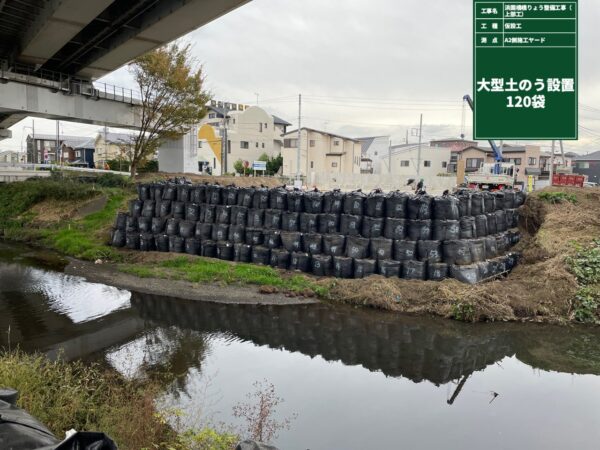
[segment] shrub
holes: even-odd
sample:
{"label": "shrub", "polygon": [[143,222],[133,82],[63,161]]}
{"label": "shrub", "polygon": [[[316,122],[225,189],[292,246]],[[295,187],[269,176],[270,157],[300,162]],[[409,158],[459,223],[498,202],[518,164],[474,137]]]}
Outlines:
{"label": "shrub", "polygon": [[577,279],[579,286],[573,302],[573,314],[576,321],[588,323],[598,323],[598,309],[600,306],[600,239],[596,239],[589,247],[578,247],[575,255],[567,258],[566,261],[568,266]]}
{"label": "shrub", "polygon": [[577,198],[575,194],[570,194],[563,192],[542,192],[539,194],[539,198],[549,203],[553,204],[557,204],[562,203],[565,201],[575,204],[577,203]]}
{"label": "shrub", "polygon": [[105,173],[96,178],[95,181],[97,184],[103,187],[116,188],[123,188],[128,186],[132,184],[131,178],[120,175],[112,173]]}

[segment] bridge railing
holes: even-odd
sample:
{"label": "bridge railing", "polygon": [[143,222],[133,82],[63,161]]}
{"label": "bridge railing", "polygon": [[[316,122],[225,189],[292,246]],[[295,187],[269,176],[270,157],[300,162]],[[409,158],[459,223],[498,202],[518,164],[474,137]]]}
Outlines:
{"label": "bridge railing", "polygon": [[0,170],[29,171],[67,171],[87,173],[105,174],[110,173],[125,176],[130,176],[129,172],[118,171],[98,169],[87,168],[64,165],[48,164],[18,163],[0,163]]}
{"label": "bridge railing", "polygon": [[39,86],[48,88],[56,92],[60,92],[71,95],[78,95],[94,99],[103,99],[136,105],[141,103],[141,94],[139,91],[102,82],[93,82],[75,77],[59,72],[48,70],[42,68],[37,70],[31,66],[18,63],[13,63],[9,64],[7,60],[0,59],[0,80],[10,81]]}

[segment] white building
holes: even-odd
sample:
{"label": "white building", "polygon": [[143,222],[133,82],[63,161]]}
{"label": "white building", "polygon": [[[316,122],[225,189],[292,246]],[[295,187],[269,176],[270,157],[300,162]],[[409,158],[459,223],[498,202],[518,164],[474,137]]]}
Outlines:
{"label": "white building", "polygon": [[[263,109],[257,106],[248,107],[241,105],[234,110],[224,107],[237,105],[227,105],[222,107],[216,106],[208,106],[209,111],[206,117],[200,122],[198,132],[198,162],[214,174],[230,173],[234,171],[234,165],[236,161],[241,160],[246,162],[251,166],[253,161],[258,160],[261,155],[266,154],[270,157],[278,156],[282,152],[283,142],[283,135],[290,123],[268,113]],[[222,153],[225,132],[227,137],[227,145],[226,164],[223,168]]]}
{"label": "white building", "polygon": [[381,160],[388,157],[390,148],[390,136],[376,136],[374,137],[370,137],[358,138],[361,144],[362,149],[361,162],[361,173],[381,174]]}
{"label": "white building", "polygon": [[14,151],[9,150],[0,151],[0,163],[8,163],[15,164],[25,162],[26,153]]}
{"label": "white building", "polygon": [[188,133],[176,140],[167,141],[158,149],[158,163],[160,172],[174,173],[199,174],[198,155],[198,126],[193,126]]}
{"label": "white building", "polygon": [[447,168],[450,160],[451,152],[451,148],[439,147],[432,147],[428,145],[421,145],[420,158],[419,163],[419,148],[418,144],[413,144],[407,145],[391,146],[391,171],[389,171],[389,165],[388,158],[381,158],[381,168],[383,173],[389,173],[403,177],[423,178],[426,185],[438,176],[447,174]]}

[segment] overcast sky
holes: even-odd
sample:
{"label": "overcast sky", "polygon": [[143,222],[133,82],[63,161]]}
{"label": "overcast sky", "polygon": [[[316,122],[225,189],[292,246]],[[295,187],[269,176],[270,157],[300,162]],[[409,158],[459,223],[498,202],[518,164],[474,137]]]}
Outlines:
{"label": "overcast sky", "polygon": [[[208,88],[216,99],[230,102],[256,104],[257,95],[260,106],[296,125],[298,121],[298,93],[303,95],[303,125],[355,137],[391,134],[393,143],[403,143],[408,129],[410,143],[417,140],[409,131],[418,126],[419,116],[423,112],[423,139],[457,137],[461,134],[462,96],[472,91],[472,0],[254,0],[235,11],[185,36],[182,40],[192,43],[194,56],[203,64]],[[565,141],[566,149],[584,152],[600,149],[600,1],[580,1],[579,58],[580,142]],[[20,149],[23,126],[32,124],[30,118],[12,127],[14,138],[0,142],[0,148]],[[99,127],[62,122],[63,134],[93,135]],[[122,68],[102,80],[121,86],[131,86],[131,78],[126,68]],[[36,131],[53,133],[56,129],[53,121],[36,119]],[[466,112],[466,135],[470,137],[473,114]]]}

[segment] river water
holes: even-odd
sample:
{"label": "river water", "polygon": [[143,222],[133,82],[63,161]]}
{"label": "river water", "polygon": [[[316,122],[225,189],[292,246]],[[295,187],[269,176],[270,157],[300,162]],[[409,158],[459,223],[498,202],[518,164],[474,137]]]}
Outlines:
{"label": "river water", "polygon": [[466,324],[322,305],[284,306],[243,306],[212,304],[140,294],[93,283],[62,273],[60,261],[50,255],[0,243],[0,346],[44,352],[50,355],[101,361],[129,377],[144,377],[157,372],[169,373],[160,407],[183,410],[183,422],[193,426],[209,422],[241,426],[241,422],[232,415],[232,408],[254,390],[253,383],[264,380],[274,385],[278,396],[285,400],[278,407],[275,419],[292,418],[290,430],[282,430],[274,443],[282,449],[365,449],[394,448],[417,449],[597,449],[600,445],[600,331],[592,328],[510,324]]}

